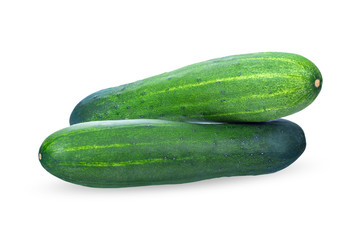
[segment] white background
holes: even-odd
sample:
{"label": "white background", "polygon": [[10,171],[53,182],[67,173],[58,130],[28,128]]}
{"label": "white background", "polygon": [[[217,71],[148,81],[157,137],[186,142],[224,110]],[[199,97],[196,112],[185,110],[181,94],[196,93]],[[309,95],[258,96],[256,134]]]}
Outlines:
{"label": "white background", "polygon": [[[360,135],[361,39],[359,34],[361,19],[358,1],[225,1],[123,1],[29,1],[3,0],[0,5],[1,153],[1,239],[278,239],[360,239],[361,206],[360,187],[361,180]],[[304,129],[307,139],[307,150],[293,165],[275,174],[256,176],[224,178],[186,184],[113,189],[97,189],[74,185],[55,178],[43,169],[37,159],[38,149],[45,138],[52,133],[67,126],[71,110],[82,98],[95,91],[148,77],[193,63],[218,57],[262,51],[281,51],[301,54],[315,63],[323,74],[324,83],[320,95],[307,109],[286,118],[295,122]]]}

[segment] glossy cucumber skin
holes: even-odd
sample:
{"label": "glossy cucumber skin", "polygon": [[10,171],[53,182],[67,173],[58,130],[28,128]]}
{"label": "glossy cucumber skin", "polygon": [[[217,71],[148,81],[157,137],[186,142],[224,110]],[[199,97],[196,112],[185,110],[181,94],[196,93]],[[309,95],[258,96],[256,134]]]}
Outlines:
{"label": "glossy cucumber skin", "polygon": [[76,124],[56,132],[51,135],[45,140],[40,148],[39,155],[40,162],[45,169],[52,174],[66,181],[77,184],[94,187],[124,187],[148,185],[184,183],[220,177],[267,174],[283,169],[295,161],[304,151],[306,144],[305,137],[302,129],[296,124],[286,120],[276,120],[260,123],[218,124],[205,124],[143,119],[145,120],[98,121]]}
{"label": "glossy cucumber skin", "polygon": [[90,95],[78,103],[70,116],[70,124],[92,121],[130,119],[160,119],[180,121],[214,121],[237,122],[260,122],[280,118],[302,110],[314,101],[322,88],[322,76],[317,67],[309,60],[299,55],[288,53],[268,52],[230,56],[198,63],[142,80],[112,88],[101,90]]}

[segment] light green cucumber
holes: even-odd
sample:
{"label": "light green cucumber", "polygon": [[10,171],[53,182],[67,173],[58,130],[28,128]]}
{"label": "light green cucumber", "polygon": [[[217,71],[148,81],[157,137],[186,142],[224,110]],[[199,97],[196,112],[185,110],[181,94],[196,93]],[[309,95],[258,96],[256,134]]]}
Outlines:
{"label": "light green cucumber", "polygon": [[136,119],[142,118],[151,119],[161,119],[181,121],[199,120],[204,121],[249,122],[260,122],[280,118],[298,112],[311,104],[320,92],[322,85],[322,76],[317,67],[309,60],[299,55],[287,53],[273,52],[238,55],[220,58],[198,63],[135,82],[95,92],[79,102],[72,112],[70,119],[70,124],[92,121],[105,120]]}

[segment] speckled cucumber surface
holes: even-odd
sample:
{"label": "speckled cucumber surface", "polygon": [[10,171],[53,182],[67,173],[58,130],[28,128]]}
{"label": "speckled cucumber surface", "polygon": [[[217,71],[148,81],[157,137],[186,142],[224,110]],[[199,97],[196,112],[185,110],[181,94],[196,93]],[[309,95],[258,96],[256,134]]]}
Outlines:
{"label": "speckled cucumber surface", "polygon": [[303,109],[313,102],[321,90],[322,84],[322,76],[317,67],[309,60],[299,55],[289,53],[271,52],[237,55],[215,59],[198,63],[135,82],[95,92],[79,102],[72,112],[70,119],[70,124],[92,121],[145,118],[150,119],[161,119],[181,121],[197,120],[206,121],[251,122],[260,122],[275,119],[295,113]]}
{"label": "speckled cucumber surface", "polygon": [[124,187],[159,184],[170,184],[190,182],[219,177],[266,174],[278,171],[293,163],[304,151],[306,143],[303,131],[297,124],[282,119],[259,123],[218,124],[214,123],[205,124],[142,119],[144,120],[98,121],[76,124],[56,132],[49,136],[40,147],[39,156],[40,163],[50,173],[66,181],[77,184],[94,187]]}

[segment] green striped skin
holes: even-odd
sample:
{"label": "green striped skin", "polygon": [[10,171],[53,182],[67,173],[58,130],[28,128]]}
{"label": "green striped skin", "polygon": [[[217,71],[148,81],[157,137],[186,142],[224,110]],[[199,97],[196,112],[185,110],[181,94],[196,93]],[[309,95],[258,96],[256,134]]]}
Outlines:
{"label": "green striped skin", "polygon": [[[270,52],[230,56],[198,63],[142,80],[112,88],[105,89],[94,93],[82,100],[74,109],[70,118],[70,124],[92,121],[128,119],[160,119],[182,121],[215,121],[238,122],[260,122],[275,119],[292,114],[301,110],[311,104],[321,90],[322,78],[320,72],[314,64],[302,56],[286,53]],[[319,83],[318,87],[315,86],[315,81]]]}
{"label": "green striped skin", "polygon": [[39,158],[42,165],[48,172],[66,181],[77,184],[94,187],[125,187],[147,185],[184,183],[219,177],[264,174],[275,172],[286,167],[296,160],[304,151],[306,144],[303,130],[297,125],[287,120],[277,120],[261,123],[205,124],[142,119],[137,120],[98,121],[76,124],[50,135],[43,143],[39,152]]}

